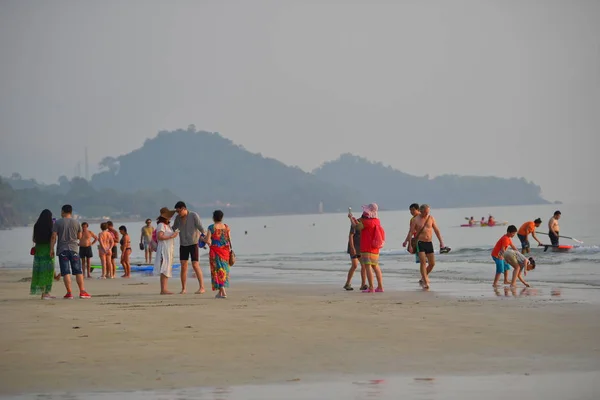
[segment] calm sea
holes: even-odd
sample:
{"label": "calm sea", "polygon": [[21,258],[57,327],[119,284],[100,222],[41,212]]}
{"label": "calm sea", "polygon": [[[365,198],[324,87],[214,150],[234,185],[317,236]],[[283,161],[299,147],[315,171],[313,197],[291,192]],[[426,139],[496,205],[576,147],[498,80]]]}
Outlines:
{"label": "calm sea", "polygon": [[[565,300],[600,301],[600,216],[595,205],[539,205],[527,206],[450,209],[432,209],[432,215],[436,218],[446,245],[452,248],[451,253],[437,256],[437,263],[432,276],[432,289],[442,293],[477,296],[515,296],[514,292],[494,292],[490,286],[495,270],[490,256],[491,248],[506,230],[506,226],[486,227],[460,227],[470,215],[478,220],[491,214],[499,221],[507,221],[518,226],[524,222],[540,217],[543,221],[540,231],[547,231],[547,222],[557,208],[561,210],[561,234],[573,237],[585,243],[567,253],[544,252],[539,247],[532,250],[538,266],[527,278],[534,288],[522,294]],[[278,283],[316,283],[342,286],[349,266],[349,256],[345,253],[349,228],[349,222],[345,214],[327,214],[237,218],[226,220],[232,230],[232,238],[238,261],[232,270],[232,289],[236,282],[251,281]],[[386,245],[380,256],[386,290],[417,290],[418,266],[413,258],[401,245],[407,232],[410,215],[407,211],[380,212],[380,217],[386,231]],[[30,268],[31,227],[22,227],[0,232],[0,268]],[[124,222],[132,236],[133,247],[132,262],[143,263],[143,253],[136,247],[142,222]],[[207,270],[207,251],[201,251],[201,267]],[[578,244],[568,239],[560,239],[563,244]],[[91,224],[92,231],[99,232],[99,224]],[[208,216],[202,215],[203,224],[209,225]],[[548,235],[538,235],[543,241],[548,242]],[[359,285],[359,276],[354,277],[354,287]],[[154,279],[139,273],[139,279]],[[519,247],[519,241],[515,237],[514,244]],[[436,249],[440,247],[434,238]]]}

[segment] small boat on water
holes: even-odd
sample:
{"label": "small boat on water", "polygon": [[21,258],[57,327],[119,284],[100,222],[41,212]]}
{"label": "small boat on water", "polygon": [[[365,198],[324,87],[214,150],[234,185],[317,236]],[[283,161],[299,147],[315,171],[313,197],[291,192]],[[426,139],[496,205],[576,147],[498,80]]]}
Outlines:
{"label": "small boat on water", "polygon": [[501,222],[496,222],[490,225],[490,224],[483,222],[485,223],[466,224],[462,224],[459,226],[464,227],[489,227],[500,226],[504,226],[508,225],[508,221],[499,221]]}

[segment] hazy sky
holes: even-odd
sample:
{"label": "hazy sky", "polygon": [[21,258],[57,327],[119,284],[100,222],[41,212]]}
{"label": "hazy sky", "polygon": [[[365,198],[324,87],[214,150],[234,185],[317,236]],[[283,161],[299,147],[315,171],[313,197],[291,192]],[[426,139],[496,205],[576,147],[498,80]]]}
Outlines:
{"label": "hazy sky", "polygon": [[[99,1],[54,1],[0,0],[0,175],[16,172],[46,182],[55,182],[60,174],[73,175],[87,145],[92,173],[103,156],[117,156],[134,150],[162,129],[186,128],[192,122],[200,130],[216,131],[246,148],[308,171],[348,151],[417,175],[448,173],[528,178],[541,186],[546,199],[581,202],[600,201],[598,157],[600,125],[600,1],[555,0],[325,1]],[[176,155],[176,142],[168,155]]]}

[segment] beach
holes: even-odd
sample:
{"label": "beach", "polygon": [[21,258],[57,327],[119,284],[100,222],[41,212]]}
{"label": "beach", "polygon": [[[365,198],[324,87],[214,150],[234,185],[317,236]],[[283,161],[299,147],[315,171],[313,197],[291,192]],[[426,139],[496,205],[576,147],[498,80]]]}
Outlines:
{"label": "beach", "polygon": [[[330,285],[239,283],[230,288],[228,299],[215,299],[213,293],[159,296],[157,279],[86,280],[86,287],[93,299],[62,300],[63,282],[54,283],[55,300],[43,301],[28,295],[29,283],[21,280],[31,274],[26,270],[0,269],[0,311],[4,319],[1,333],[0,394],[78,391],[108,391],[320,381],[349,376],[403,375],[426,378],[441,375],[477,375],[600,372],[600,345],[597,340],[600,324],[599,305],[526,297],[477,298],[441,295],[432,291],[387,289],[384,294],[363,294],[358,291],[347,292]],[[177,279],[171,279],[171,288],[176,289],[179,283]]]}

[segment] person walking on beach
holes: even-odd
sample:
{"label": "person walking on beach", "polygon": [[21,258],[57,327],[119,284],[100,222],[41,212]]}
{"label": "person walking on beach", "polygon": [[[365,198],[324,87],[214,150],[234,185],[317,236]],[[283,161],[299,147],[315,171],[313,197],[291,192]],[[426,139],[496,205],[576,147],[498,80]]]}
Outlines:
{"label": "person walking on beach", "polygon": [[517,233],[517,235],[521,243],[521,251],[524,255],[530,252],[530,244],[528,239],[528,235],[531,234],[533,238],[537,241],[538,245],[542,245],[541,241],[537,238],[535,230],[537,228],[541,225],[542,221],[540,218],[537,218],[533,221],[529,221],[522,224]]}
{"label": "person walking on beach", "polygon": [[116,260],[118,256],[119,233],[114,227],[113,222],[109,220],[107,223],[108,231],[113,235],[114,245],[111,251],[111,253],[110,274],[107,274],[107,278],[111,278],[112,279],[116,278]]}
{"label": "person walking on beach", "polygon": [[93,256],[92,246],[97,242],[98,238],[89,228],[89,224],[86,222],[81,223],[82,231],[82,235],[79,241],[79,254],[82,261],[83,270],[85,276],[87,273],[87,278],[91,278],[91,260]]}
{"label": "person walking on beach", "polygon": [[110,231],[108,231],[108,224],[104,222],[100,224],[101,231],[97,238],[99,243],[98,248],[102,269],[102,274],[100,279],[105,279],[109,277],[112,269],[112,250],[114,246],[114,237]]}
{"label": "person walking on beach", "polygon": [[80,291],[79,297],[82,299],[88,299],[92,296],[85,291],[82,267],[80,257],[78,251],[78,242],[82,234],[81,224],[72,218],[72,206],[67,204],[62,206],[61,216],[62,218],[56,221],[53,226],[53,232],[51,240],[51,251],[50,256],[54,258],[54,247],[56,244],[56,252],[58,255],[61,274],[67,292],[64,299],[73,299],[71,288],[71,274],[75,275],[76,281]]}
{"label": "person walking on beach", "polygon": [[417,247],[416,252],[419,257],[421,278],[420,283],[427,290],[430,284],[429,276],[435,265],[435,259],[432,238],[434,232],[440,243],[440,251],[447,249],[444,245],[442,237],[434,217],[430,213],[430,207],[426,204],[422,204],[419,208],[420,214],[414,217],[411,224],[410,231],[415,232],[415,236],[417,240]]}
{"label": "person walking on beach", "polygon": [[34,250],[34,255],[30,293],[32,295],[41,295],[41,300],[49,300],[55,298],[51,293],[54,277],[55,279],[54,268],[54,256],[51,250],[51,241],[53,225],[52,214],[50,210],[44,209],[40,214],[34,226],[32,239],[35,245]]}
{"label": "person walking on beach", "polygon": [[211,276],[211,284],[213,292],[219,290],[215,298],[228,298],[225,289],[229,287],[229,280],[230,266],[229,264],[231,248],[231,243],[230,228],[222,222],[224,214],[220,209],[213,212],[213,218],[214,224],[209,225],[206,235],[206,242],[210,247],[209,255]]}
{"label": "person walking on beach", "polygon": [[166,206],[160,209],[160,214],[157,220],[156,237],[158,242],[155,259],[154,268],[154,274],[156,275],[160,274],[160,295],[170,295],[174,293],[168,290],[168,279],[172,277],[172,273],[174,249],[174,239],[178,236],[178,232],[174,231],[173,230],[170,225],[170,220],[175,213],[175,210],[169,210]]}
{"label": "person walking on beach", "polygon": [[[382,273],[379,264],[379,258],[380,248],[374,245],[377,231],[382,229],[380,221],[378,217],[378,206],[375,202],[367,205],[362,206],[363,212],[362,216],[359,220],[351,216],[351,225],[361,233],[360,245],[361,259],[361,263],[364,267],[368,283],[368,288],[362,291],[363,293],[384,292],[382,278]],[[377,288],[374,288],[373,279],[373,271],[377,280]]]}
{"label": "person walking on beach", "polygon": [[559,246],[559,233],[560,229],[558,221],[559,220],[561,216],[561,212],[558,210],[554,212],[553,216],[549,221],[548,225],[549,229],[549,233],[548,233],[552,246]]}
{"label": "person walking on beach", "polygon": [[501,275],[504,275],[504,284],[508,284],[508,271],[511,267],[504,261],[504,253],[509,247],[516,251],[518,251],[512,242],[512,239],[517,232],[516,226],[510,225],[507,229],[507,233],[498,240],[493,249],[491,254],[496,266],[496,272],[492,287],[497,287]]}
{"label": "person walking on beach", "polygon": [[[354,290],[351,285],[351,281],[354,273],[360,264],[361,268],[361,282],[360,291],[369,289],[366,283],[366,270],[364,265],[360,261],[361,256],[360,247],[360,243],[361,233],[355,226],[351,224],[350,231],[348,239],[347,252],[350,256],[351,262],[351,266],[348,272],[346,283],[343,288],[348,291]],[[352,221],[352,215],[349,211],[348,218]],[[362,217],[357,220],[360,221]]]}
{"label": "person walking on beach", "polygon": [[130,236],[128,234],[126,226],[123,225],[119,227],[119,231],[121,235],[120,245],[121,251],[121,264],[124,270],[123,278],[131,278],[131,273],[130,256],[132,252]]}
{"label": "person walking on beach", "polygon": [[203,277],[199,262],[199,248],[198,244],[200,235],[205,233],[198,214],[194,212],[188,211],[186,204],[182,201],[178,201],[175,206],[175,210],[178,214],[175,219],[173,226],[174,231],[180,229],[180,245],[179,252],[181,264],[181,282],[182,288],[180,293],[185,295],[186,291],[188,260],[191,258],[192,262],[192,266],[198,280],[199,286],[199,290],[194,293],[201,294],[205,292]]}
{"label": "person walking on beach", "polygon": [[[412,217],[409,222],[409,230],[405,239],[402,245],[403,247],[407,247],[408,244],[410,244],[411,239],[414,238],[417,233],[416,231],[411,231],[412,227],[412,223],[416,216],[420,215],[419,204],[417,203],[412,203],[409,207],[409,211]],[[415,262],[420,263],[418,252],[414,251],[415,257]],[[412,246],[408,246],[408,250],[409,252],[417,249],[412,249]]]}
{"label": "person walking on beach", "polygon": [[145,225],[141,229],[140,243],[143,247],[145,255],[145,260],[146,264],[152,264],[152,248],[151,244],[154,231],[154,227],[152,227],[152,222],[149,218],[145,220]]}

